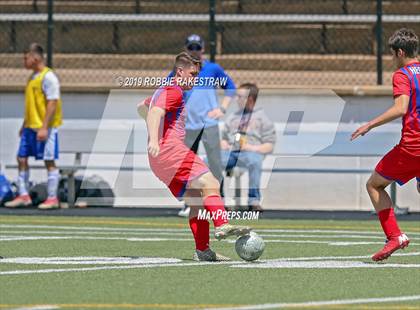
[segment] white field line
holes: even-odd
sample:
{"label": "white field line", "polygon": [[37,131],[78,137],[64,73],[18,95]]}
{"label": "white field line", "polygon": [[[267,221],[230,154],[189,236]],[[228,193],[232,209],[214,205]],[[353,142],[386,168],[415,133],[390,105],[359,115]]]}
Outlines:
{"label": "white field line", "polygon": [[23,307],[9,309],[12,310],[49,310],[60,309],[60,307],[55,305],[38,305],[36,306]]}
{"label": "white field line", "polygon": [[[366,258],[370,259],[372,257],[368,255],[364,255],[362,256],[332,256],[310,257],[296,257],[286,258],[270,259],[260,260],[259,262],[265,263],[269,262],[286,261],[301,261],[322,260],[336,260],[357,259],[366,259]],[[398,257],[411,256],[420,256],[420,252],[409,252],[407,253],[395,253],[391,256],[395,257],[400,256]]]}
{"label": "white field line", "polygon": [[[357,261],[353,259],[370,259],[370,256],[331,256],[329,257],[307,257],[285,258],[274,259],[260,260],[258,264],[250,264],[234,265],[230,267],[239,268],[259,268],[280,269],[278,268],[287,269],[295,269],[299,268],[312,269],[338,269],[361,268],[420,268],[420,264],[401,264],[389,263],[381,264],[370,262]],[[420,252],[412,252],[410,253],[397,253],[393,256],[420,256]]]}
{"label": "white field line", "polygon": [[420,264],[394,264],[396,263],[380,264],[370,263],[359,261],[354,261],[352,260],[348,261],[327,260],[323,261],[288,261],[267,263],[250,265],[234,265],[230,267],[236,268],[257,269],[343,269],[376,268],[411,268],[420,269]]}
{"label": "white field line", "polygon": [[[231,265],[237,267],[242,266],[248,266],[252,268],[259,268],[256,266],[267,264],[273,261],[264,260],[251,263],[247,263],[243,261],[213,262],[209,262],[173,263],[155,263],[151,264],[149,263],[119,266],[101,266],[93,267],[71,268],[42,269],[28,270],[22,270],[4,271],[0,272],[0,276],[5,275],[35,274],[42,273],[50,273],[69,272],[86,271],[109,270],[135,269],[140,268],[172,267],[198,266],[205,265],[212,265],[216,266],[221,265]],[[365,268],[420,268],[420,264],[375,264],[366,264]],[[360,258],[360,256],[338,256],[336,257],[327,257],[325,258],[340,260],[338,259]],[[292,261],[295,259],[298,261],[304,259],[301,257],[299,258],[285,258],[282,260]],[[412,253],[404,253],[406,254],[403,256],[419,255],[420,252],[416,252]],[[404,255],[398,253],[394,256],[402,256]],[[312,260],[314,257],[308,257],[307,260]],[[362,256],[368,258],[370,256]],[[80,259],[80,257],[76,257],[76,259]],[[323,257],[319,257],[320,259],[324,259]],[[357,262],[360,263],[364,262]]]}
{"label": "white field line", "polygon": [[[4,235],[23,234],[39,234],[62,235],[125,235],[155,235],[172,236],[176,235],[181,236],[190,236],[192,232],[151,232],[147,231],[143,232],[121,232],[83,231],[70,231],[72,232],[64,231],[49,231],[45,230],[39,231],[29,231],[7,230],[3,230],[0,232]],[[345,239],[349,238],[354,239],[372,239],[385,240],[385,236],[357,235],[346,234],[336,235],[335,234],[329,235],[303,234],[263,234],[259,233],[260,237],[273,238],[305,238],[328,239]],[[414,237],[410,237],[411,240],[420,240],[420,238]]]}
{"label": "white field line", "polygon": [[5,264],[15,264],[38,265],[133,265],[146,264],[179,263],[183,262],[181,259],[177,258],[149,257],[112,257],[82,256],[77,257],[20,257],[4,258],[0,260],[0,263]]}
{"label": "white field line", "polygon": [[[186,228],[167,228],[163,227],[161,228],[128,228],[118,227],[84,226],[69,226],[47,225],[30,225],[12,224],[14,225],[8,224],[0,224],[0,228],[10,228],[17,229],[24,228],[47,229],[69,230],[74,231],[72,230],[83,231],[106,231],[129,232],[185,232],[189,232],[190,230]],[[188,225],[186,222],[186,227]]]}
{"label": "white field line", "polygon": [[[2,235],[0,238],[0,242],[5,241],[25,241],[48,240],[117,240],[121,240],[133,242],[157,242],[180,241],[182,242],[187,241],[191,242],[193,238],[151,238],[129,237],[105,237],[83,236],[27,236],[11,235],[13,236]],[[370,245],[374,244],[383,245],[385,242],[375,241],[327,241],[305,240],[267,239],[263,242],[270,243],[284,243],[307,244],[325,244],[333,246],[342,246],[365,245]],[[224,240],[224,242],[233,243],[237,241],[233,240]],[[411,246],[415,246],[420,245],[420,243],[410,243]]]}
{"label": "white field line", "polygon": [[190,231],[189,229],[175,228],[176,229],[168,228],[128,228],[106,227],[102,227],[96,226],[98,227],[88,226],[69,226],[47,225],[40,225],[12,224],[14,225],[8,224],[0,224],[0,228],[25,228],[48,229],[54,229],[69,230],[92,231],[125,231],[129,232],[129,231],[133,232],[152,231],[160,232],[164,231],[169,232],[186,232]]}
{"label": "white field line", "polygon": [[[182,263],[182,260],[178,258],[150,257],[136,257],[132,256],[110,257],[86,256],[80,256],[58,257],[52,256],[54,257],[18,257],[4,258],[0,260],[0,264],[32,264],[37,265],[41,264],[62,265],[73,265],[77,264],[84,265],[95,265],[97,264],[102,265],[106,264],[111,265],[121,264],[128,265],[151,264],[172,263]],[[282,262],[316,261],[335,260],[364,259],[371,259],[367,254],[362,256],[331,256],[311,257],[295,257],[271,259],[257,260],[256,262],[250,263],[242,262],[243,264],[252,266],[271,263]],[[392,256],[400,257],[407,256],[420,256],[420,252],[410,252],[408,253],[396,253]]]}
{"label": "white field line", "polygon": [[324,244],[340,246],[361,245],[382,244],[384,244],[384,242],[373,242],[369,241],[351,242],[336,242],[324,241],[304,240],[264,240],[265,243],[286,243],[307,244]]}
{"label": "white field line", "polygon": [[[353,234],[355,235],[349,234],[334,234],[328,235],[306,234],[262,234],[258,233],[260,236],[265,237],[277,237],[298,238],[317,238],[322,239],[339,238],[366,239],[376,239],[385,240],[386,236],[379,236],[363,235]],[[410,237],[411,240],[420,240],[420,238]]]}
{"label": "white field line", "polygon": [[5,230],[0,231],[3,235],[6,234],[43,234],[66,235],[117,235],[122,236],[132,235],[136,236],[141,235],[155,235],[172,236],[176,235],[177,236],[184,236],[191,235],[191,232],[157,232],[153,231],[137,232],[118,232],[112,231],[108,232],[100,231],[51,231],[47,230],[33,231]]}
{"label": "white field line", "polygon": [[[334,246],[341,246],[362,245],[370,245],[375,244],[384,245],[385,241],[379,242],[381,241],[324,241],[318,240],[320,241],[312,240],[295,240],[287,239],[289,240],[281,239],[264,239],[265,244],[266,243],[286,243],[307,244],[326,244]],[[416,246],[420,245],[420,243],[416,243],[410,242],[410,246]],[[225,242],[231,243],[235,243],[237,241],[233,240],[225,240]]]}
{"label": "white field line", "polygon": [[[341,238],[362,239],[377,239],[384,240],[387,238],[383,235],[379,236],[364,235],[354,234],[355,235],[349,234],[334,234],[328,235],[306,234],[262,234],[258,233],[260,236],[265,237],[273,237],[302,238],[314,238],[325,239],[336,238],[343,239]],[[412,240],[420,240],[420,237],[409,237],[411,241]]]}
{"label": "white field line", "polygon": [[179,239],[173,238],[140,238],[132,237],[134,238],[114,237],[101,237],[79,236],[9,236],[11,237],[5,236],[0,236],[0,241],[14,241],[37,240],[114,240],[137,241],[145,241],[149,242],[168,241],[191,241],[193,238],[183,238],[185,239],[177,238]]}
{"label": "white field line", "polygon": [[[18,224],[14,225],[8,224],[0,224],[0,228],[24,228],[47,229],[74,230],[83,231],[114,231],[137,232],[190,232],[190,229],[155,228],[127,228],[105,227],[79,226],[69,226],[47,225],[28,225]],[[335,230],[307,229],[256,229],[257,232],[268,233],[272,232],[277,233],[317,233],[328,234],[332,233],[351,234],[356,234],[360,235],[362,234],[383,236],[384,235],[380,232],[349,230]],[[416,235],[420,236],[420,232],[408,232],[406,233],[413,236]]]}
{"label": "white field line", "polygon": [[412,296],[386,297],[376,298],[352,299],[335,300],[323,301],[312,301],[300,303],[287,303],[265,304],[254,305],[235,307],[211,308],[211,310],[249,310],[270,309],[293,308],[316,307],[322,306],[341,305],[361,304],[376,303],[387,303],[396,302],[411,301],[420,300],[420,295],[414,295]]}
{"label": "white field line", "polygon": [[5,275],[33,274],[42,273],[52,273],[65,272],[88,271],[104,270],[127,269],[147,268],[162,267],[179,267],[190,266],[213,265],[240,264],[244,263],[240,261],[230,261],[228,262],[202,262],[180,263],[173,263],[151,264],[144,264],[121,266],[101,266],[95,267],[73,268],[68,268],[46,269],[24,270],[4,271],[0,272],[0,276]]}
{"label": "white field line", "polygon": [[[320,233],[325,234],[329,233],[344,234],[359,234],[374,235],[378,235],[383,236],[383,233],[379,231],[379,229],[375,231],[371,231],[349,230],[339,230],[317,229],[266,229],[258,229],[255,231],[262,231],[266,233],[272,233],[270,232],[279,233],[286,233],[290,232],[297,233]],[[411,232],[408,234],[412,235],[416,235],[420,236],[420,232]]]}

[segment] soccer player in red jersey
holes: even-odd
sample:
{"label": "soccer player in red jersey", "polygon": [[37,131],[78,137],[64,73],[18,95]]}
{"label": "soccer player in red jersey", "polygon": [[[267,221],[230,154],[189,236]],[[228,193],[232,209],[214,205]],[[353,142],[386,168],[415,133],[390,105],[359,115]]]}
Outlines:
{"label": "soccer player in red jersey", "polygon": [[401,232],[395,217],[391,200],[385,189],[390,183],[395,182],[402,185],[417,177],[417,188],[420,193],[420,63],[417,58],[419,46],[419,40],[417,36],[412,30],[403,28],[397,31],[390,37],[389,42],[394,64],[398,67],[393,76],[393,87],[394,105],[383,114],[357,129],[352,135],[351,140],[364,135],[374,128],[396,119],[402,116],[402,136],[400,142],[387,154],[380,161],[367,183],[367,191],[375,208],[384,232],[388,240],[384,248],[372,256],[373,261],[380,261],[386,259],[395,251],[406,247],[409,243],[408,237]]}
{"label": "soccer player in red jersey", "polygon": [[199,209],[203,208],[212,215],[216,239],[220,240],[232,235],[240,236],[249,233],[251,229],[249,227],[232,225],[228,223],[223,201],[220,195],[220,183],[211,173],[203,161],[184,144],[185,132],[185,120],[186,114],[183,96],[184,91],[192,88],[195,78],[199,71],[199,61],[184,51],[176,57],[174,69],[175,74],[173,85],[162,87],[157,90],[152,97],[147,99],[139,107],[139,113],[144,116],[147,114],[147,127],[149,136],[148,149],[150,166],[155,175],[168,186],[173,195],[179,199],[185,199],[190,207],[189,224],[195,240],[196,248],[194,259],[200,261],[215,261],[228,260],[230,259],[214,252],[209,248],[209,223],[206,219],[198,218]]}

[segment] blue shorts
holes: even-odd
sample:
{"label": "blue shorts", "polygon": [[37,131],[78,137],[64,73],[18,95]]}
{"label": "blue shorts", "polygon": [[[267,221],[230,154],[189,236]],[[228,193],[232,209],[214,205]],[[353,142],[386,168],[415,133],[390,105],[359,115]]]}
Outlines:
{"label": "blue shorts", "polygon": [[23,158],[33,156],[37,160],[53,160],[58,159],[59,152],[58,143],[58,132],[57,128],[50,128],[48,132],[49,132],[48,137],[46,141],[37,141],[37,131],[33,129],[29,128],[24,128],[22,133],[19,147],[17,156]]}

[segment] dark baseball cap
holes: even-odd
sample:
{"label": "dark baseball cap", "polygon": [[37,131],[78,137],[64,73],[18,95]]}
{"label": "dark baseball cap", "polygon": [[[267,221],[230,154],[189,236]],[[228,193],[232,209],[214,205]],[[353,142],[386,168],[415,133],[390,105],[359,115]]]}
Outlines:
{"label": "dark baseball cap", "polygon": [[204,46],[204,41],[199,35],[195,34],[192,34],[188,36],[185,42],[185,46],[188,48],[194,48],[202,49]]}

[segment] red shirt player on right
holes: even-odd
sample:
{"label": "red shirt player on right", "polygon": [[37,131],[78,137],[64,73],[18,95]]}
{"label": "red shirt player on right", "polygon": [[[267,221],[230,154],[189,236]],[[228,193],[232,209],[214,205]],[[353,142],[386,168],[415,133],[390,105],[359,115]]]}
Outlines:
{"label": "red shirt player on right", "polygon": [[403,185],[414,178],[417,178],[417,189],[420,194],[420,63],[417,58],[419,47],[419,39],[413,30],[404,28],[397,31],[390,37],[389,42],[394,63],[398,69],[393,76],[393,85],[394,105],[384,113],[356,130],[352,135],[352,140],[367,133],[372,129],[396,119],[402,117],[402,136],[400,142],[388,153],[381,159],[367,183],[367,191],[375,208],[384,232],[388,240],[383,249],[373,255],[372,260],[377,261],[384,260],[397,250],[407,247],[409,243],[408,237],[400,231],[394,213],[391,199],[384,189],[393,182]]}

